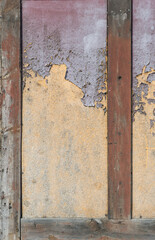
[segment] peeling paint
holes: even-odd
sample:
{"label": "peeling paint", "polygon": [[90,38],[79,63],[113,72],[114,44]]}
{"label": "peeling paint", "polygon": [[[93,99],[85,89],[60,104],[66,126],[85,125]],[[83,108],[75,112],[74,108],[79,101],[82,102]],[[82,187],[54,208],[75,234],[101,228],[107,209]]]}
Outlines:
{"label": "peeling paint", "polygon": [[150,71],[146,72],[146,66],[144,66],[142,72],[142,73],[137,76],[136,77],[138,81],[138,83],[137,87],[141,86],[139,85],[143,83],[145,84],[149,84],[150,82],[148,80],[149,75],[155,73],[155,71],[152,67]]}
{"label": "peeling paint", "polygon": [[[105,0],[93,2],[94,1],[74,1],[71,5],[69,1],[61,1],[52,3],[48,0],[40,5],[33,2],[29,2],[25,1],[23,4],[23,25],[25,29],[23,33],[24,45],[24,63],[27,64],[26,70],[31,69],[44,78],[49,75],[50,69],[52,65],[56,65],[65,64],[67,67],[66,78],[81,89],[83,93],[81,100],[85,107],[90,107],[105,108],[105,103],[107,89],[106,88],[106,42],[106,5]],[[48,21],[52,17],[52,23]],[[42,19],[40,16],[47,16]]]}
{"label": "peeling paint", "polygon": [[103,0],[92,1],[88,0],[65,1],[61,0],[59,1],[23,1],[23,75],[24,79],[23,84],[23,174],[23,203],[23,217],[103,217],[107,212],[107,116],[106,112],[107,106],[107,60],[106,56],[107,6],[107,1]]}
{"label": "peeling paint", "polygon": [[143,72],[136,76],[137,82],[137,90],[139,93],[139,102],[135,101],[135,106],[134,104],[135,109],[134,110],[134,115],[137,111],[144,114],[145,116],[146,114],[147,108],[147,104],[155,103],[155,98],[154,94],[155,90],[155,75],[154,75],[154,79],[150,82],[149,80],[149,76],[152,75],[155,73],[155,70],[152,68],[150,68],[150,71],[146,71],[146,66],[144,66],[142,71]]}
{"label": "peeling paint", "polygon": [[155,218],[155,207],[154,203],[155,195],[155,183],[154,179],[155,173],[155,126],[155,117],[154,113],[155,105],[155,56],[155,45],[154,10],[154,0],[147,1],[147,0],[139,1],[141,0],[136,0],[133,4],[133,121],[133,190],[133,218]]}
{"label": "peeling paint", "polygon": [[82,90],[74,84],[65,79],[67,68],[63,63],[62,65],[54,65],[51,67],[50,74],[44,78],[30,69],[28,73],[32,76],[27,78],[23,94],[23,166],[23,217],[103,217],[107,212],[107,117],[102,109],[84,107],[81,101],[83,94]]}
{"label": "peeling paint", "polygon": [[[154,182],[155,170],[154,160],[155,158],[155,142],[154,138],[155,126],[155,118],[154,114],[155,104],[155,97],[154,95],[155,87],[155,75],[154,75],[155,71],[152,67],[150,71],[146,71],[146,66],[144,66],[141,74],[137,75],[136,78],[138,81],[137,86],[141,91],[140,100],[135,109],[135,114],[134,118],[135,120],[133,124],[133,172],[134,170],[133,179],[133,190],[134,188],[133,197],[134,195],[133,202],[133,217],[153,218],[155,217],[155,210],[154,206],[155,190],[154,192],[155,186]],[[153,75],[154,79],[149,83],[149,76]],[[148,209],[148,203],[150,207]]]}

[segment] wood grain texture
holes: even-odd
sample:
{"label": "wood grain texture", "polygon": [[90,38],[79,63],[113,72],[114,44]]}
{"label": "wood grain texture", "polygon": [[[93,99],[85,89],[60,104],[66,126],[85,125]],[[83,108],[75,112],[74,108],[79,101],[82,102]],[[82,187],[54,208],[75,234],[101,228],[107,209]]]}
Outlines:
{"label": "wood grain texture", "polygon": [[109,218],[116,219],[129,219],[131,216],[131,1],[125,0],[126,1],[118,0],[109,0],[108,3],[108,183],[109,181],[108,190]]}
{"label": "wood grain texture", "polygon": [[0,93],[1,105],[0,122],[1,120],[0,133],[1,146],[0,177],[1,211],[1,233],[0,240],[7,240],[18,239],[19,235],[20,227],[20,162],[20,150],[21,116],[21,103],[20,76],[20,69],[19,65],[20,59],[20,1],[16,0],[2,0],[1,3],[1,89]]}
{"label": "wood grain texture", "polygon": [[52,240],[58,240],[77,239],[86,240],[90,239],[97,240],[103,240],[122,239],[126,240],[130,239],[131,240],[142,239],[149,240],[154,239],[155,235],[155,221],[139,220],[122,220],[116,221],[118,220],[98,219],[60,219],[54,218],[56,219],[22,219],[22,240],[39,240],[43,239]]}

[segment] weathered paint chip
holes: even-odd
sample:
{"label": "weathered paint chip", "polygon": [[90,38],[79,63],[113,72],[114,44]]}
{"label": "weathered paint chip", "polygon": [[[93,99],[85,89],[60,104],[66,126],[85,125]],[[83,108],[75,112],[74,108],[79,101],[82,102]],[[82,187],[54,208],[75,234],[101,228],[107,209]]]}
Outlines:
{"label": "weathered paint chip", "polygon": [[[104,0],[93,2],[95,1],[83,1],[75,0],[70,5],[70,1],[60,1],[56,2],[50,1],[43,2],[39,5],[34,2],[23,1],[23,22],[24,30],[23,34],[24,44],[24,63],[28,64],[27,70],[33,69],[32,70],[44,78],[49,75],[50,71],[52,65],[56,65],[65,64],[67,67],[66,78],[81,89],[83,93],[81,100],[85,107],[95,107],[96,104],[98,108],[105,108],[102,101],[105,97],[105,93],[107,92],[106,85],[106,1]],[[40,16],[44,16],[44,22]]]}

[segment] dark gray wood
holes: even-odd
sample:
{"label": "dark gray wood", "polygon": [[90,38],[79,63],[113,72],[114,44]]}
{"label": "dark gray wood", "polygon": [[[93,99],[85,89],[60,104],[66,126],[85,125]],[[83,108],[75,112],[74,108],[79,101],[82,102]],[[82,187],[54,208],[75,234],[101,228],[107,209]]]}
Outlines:
{"label": "dark gray wood", "polygon": [[0,32],[0,48],[1,54],[0,59],[1,63],[0,100],[0,166],[0,211],[1,231],[0,240],[15,240],[19,239],[20,231],[20,155],[21,133],[21,95],[20,60],[20,0],[0,0],[0,19],[1,23]]}
{"label": "dark gray wood", "polygon": [[39,240],[44,239],[55,240],[80,239],[84,240],[91,239],[97,240],[118,239],[125,239],[123,240],[131,239],[135,239],[133,240],[140,239],[151,240],[155,239],[155,220],[125,220],[127,221],[120,220],[96,219],[82,219],[77,219],[22,219],[22,240]]}

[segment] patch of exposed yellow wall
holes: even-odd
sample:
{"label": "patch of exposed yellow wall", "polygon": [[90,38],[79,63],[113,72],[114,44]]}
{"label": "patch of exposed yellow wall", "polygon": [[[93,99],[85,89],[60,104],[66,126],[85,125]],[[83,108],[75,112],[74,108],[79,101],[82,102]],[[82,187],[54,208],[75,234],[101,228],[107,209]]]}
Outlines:
{"label": "patch of exposed yellow wall", "polygon": [[144,110],[147,115],[141,114],[138,111],[135,115],[135,120],[133,123],[133,218],[155,218],[155,123],[150,126],[150,119],[155,120],[155,104],[148,102],[148,99],[155,99],[154,93],[155,91],[155,81],[149,82],[148,77],[155,72],[152,68],[149,72],[146,72],[146,67],[144,67],[142,72],[137,76],[138,84],[138,88],[141,83],[148,85],[148,93],[146,97],[142,91],[141,100],[144,104]]}
{"label": "patch of exposed yellow wall", "polygon": [[78,87],[65,79],[66,69],[66,65],[53,65],[49,76],[44,79],[30,70],[31,77],[26,78],[26,86],[23,93],[23,125],[22,168],[23,214],[23,218],[48,217],[96,217],[104,217],[107,212],[107,120],[107,116],[101,108],[91,107],[86,107],[82,104],[81,100],[83,93]]}

